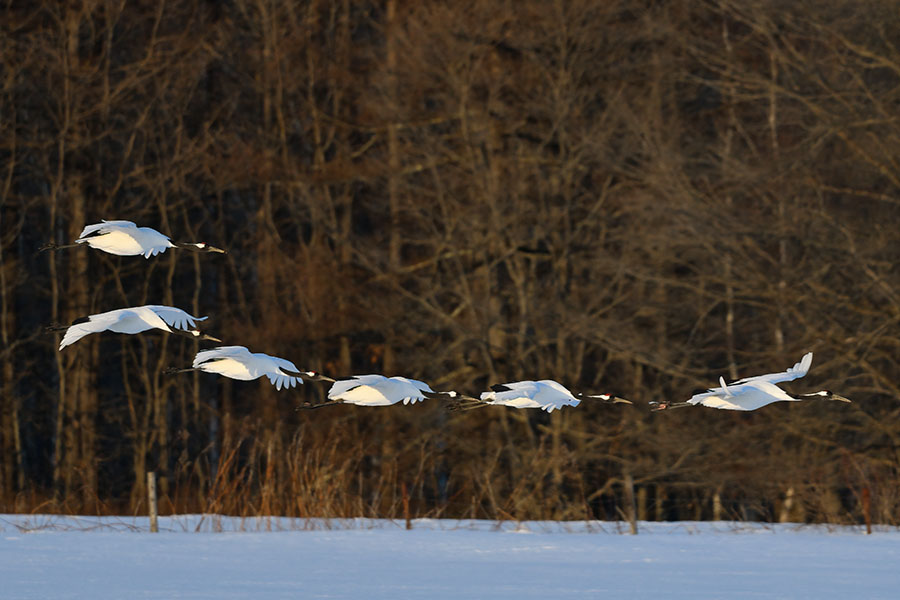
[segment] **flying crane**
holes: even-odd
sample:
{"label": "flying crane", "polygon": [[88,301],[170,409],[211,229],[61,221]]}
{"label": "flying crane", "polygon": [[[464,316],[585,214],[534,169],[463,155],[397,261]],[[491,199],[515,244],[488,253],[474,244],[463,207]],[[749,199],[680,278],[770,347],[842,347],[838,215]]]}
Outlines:
{"label": "flying crane", "polygon": [[124,308],[87,316],[76,320],[69,326],[49,326],[48,331],[66,331],[59,347],[59,351],[88,335],[105,331],[128,334],[135,334],[154,329],[195,338],[220,342],[220,340],[196,330],[196,323],[208,317],[195,317],[184,311],[174,307],[158,305],[147,305],[138,307]]}
{"label": "flying crane", "polygon": [[291,361],[261,353],[253,353],[243,346],[223,346],[198,352],[193,360],[192,367],[183,369],[167,369],[166,373],[174,373],[194,371],[200,371],[217,374],[233,379],[247,381],[266,376],[278,390],[290,388],[303,383],[303,376],[311,376],[313,372],[301,372]]}
{"label": "flying crane", "polygon": [[40,250],[58,250],[85,245],[115,255],[126,256],[143,255],[146,259],[164,252],[170,248],[177,248],[203,252],[225,253],[225,250],[200,242],[172,242],[169,237],[149,227],[139,227],[131,221],[119,220],[112,220],[86,226],[73,244],[59,245],[51,242],[42,246]]}
{"label": "flying crane", "polygon": [[797,363],[783,372],[767,374],[745,378],[729,384],[725,383],[724,378],[719,378],[720,386],[695,394],[685,402],[650,402],[651,410],[656,411],[698,405],[727,410],[752,411],[772,403],[782,401],[799,401],[809,399],[819,399],[850,402],[850,400],[827,390],[797,395],[787,392],[774,384],[802,378],[807,374],[812,363],[813,353],[809,352]]}
{"label": "flying crane", "polygon": [[491,391],[481,393],[480,399],[464,399],[459,403],[458,408],[467,409],[475,408],[480,406],[499,405],[517,408],[537,408],[549,412],[567,406],[577,407],[582,400],[597,400],[607,403],[618,403],[633,404],[626,399],[608,394],[589,395],[580,393],[575,394],[559,383],[553,380],[542,380],[536,381],[526,380],[491,386]]}
{"label": "flying crane", "polygon": [[332,385],[327,395],[329,401],[318,404],[305,404],[297,407],[303,409],[313,409],[340,404],[353,404],[361,406],[387,406],[399,403],[413,404],[427,398],[442,399],[455,399],[460,397],[456,392],[436,392],[425,382],[398,376],[388,377],[378,374],[357,375],[345,378],[335,379],[313,372],[303,374],[305,380],[331,382]]}

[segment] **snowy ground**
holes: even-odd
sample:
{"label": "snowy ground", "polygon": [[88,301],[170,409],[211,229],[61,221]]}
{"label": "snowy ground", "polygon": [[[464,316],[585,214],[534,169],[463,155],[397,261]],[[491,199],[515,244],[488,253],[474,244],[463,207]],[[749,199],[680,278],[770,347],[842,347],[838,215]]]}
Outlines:
{"label": "snowy ground", "polygon": [[397,522],[361,520],[339,521],[244,520],[196,515],[160,519],[161,534],[147,534],[147,519],[0,515],[0,599],[264,599],[285,598],[424,599],[633,598],[676,599],[731,598],[900,599],[900,530],[883,528],[866,537],[860,529],[729,523],[641,523],[639,536],[627,535],[624,525],[609,522],[527,523],[417,520],[410,532]]}

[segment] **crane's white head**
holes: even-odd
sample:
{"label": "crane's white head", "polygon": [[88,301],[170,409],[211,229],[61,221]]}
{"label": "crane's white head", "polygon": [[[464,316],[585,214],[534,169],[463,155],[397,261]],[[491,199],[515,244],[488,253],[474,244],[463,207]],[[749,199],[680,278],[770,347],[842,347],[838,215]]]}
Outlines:
{"label": "crane's white head", "polygon": [[333,382],[336,381],[332,378],[315,371],[301,371],[297,372],[291,371],[282,367],[280,370],[285,373],[291,376],[300,378],[305,381]]}
{"label": "crane's white head", "polygon": [[195,329],[193,330],[188,330],[186,333],[190,336],[197,339],[210,341],[217,342],[221,343],[223,341],[219,339]]}
{"label": "crane's white head", "polygon": [[207,244],[202,242],[194,244],[199,251],[218,253],[226,253],[225,249],[221,249]]}
{"label": "crane's white head", "polygon": [[818,392],[803,394],[800,395],[801,398],[806,398],[813,399],[818,398],[820,399],[837,401],[849,403],[852,401],[847,398],[836,394],[828,390],[823,390]]}

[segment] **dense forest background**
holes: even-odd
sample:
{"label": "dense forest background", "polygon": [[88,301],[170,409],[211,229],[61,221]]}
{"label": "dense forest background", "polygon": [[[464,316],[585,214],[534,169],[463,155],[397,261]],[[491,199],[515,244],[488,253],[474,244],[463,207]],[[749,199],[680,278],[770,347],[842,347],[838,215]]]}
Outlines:
{"label": "dense forest background", "polygon": [[[163,512],[399,517],[412,516],[535,519],[618,519],[635,505],[640,518],[859,521],[868,505],[876,522],[900,523],[900,161],[900,13],[894,0],[670,0],[291,0],[175,0],[164,2],[8,0],[0,13],[0,512],[143,513],[147,470],[157,471]],[[475,394],[505,380],[553,378],[577,391],[614,393],[635,400],[635,407],[589,404],[551,414],[494,407],[454,414],[436,401],[378,409],[345,406],[296,412],[301,401],[321,401],[327,388],[311,384],[278,393],[267,381],[237,382],[207,374],[166,375],[166,367],[189,365],[199,344],[163,333],[93,335],[62,351],[44,327],[98,312],[141,304],[169,304],[209,318],[204,329],[219,338],[335,376],[372,372],[421,378],[435,387]],[[855,403],[781,403],[746,415],[700,408],[650,414],[647,400],[681,400],[717,380],[783,370],[811,350],[816,354],[810,375],[787,386],[796,392],[832,389]],[[129,219],[184,241],[203,241],[229,250],[227,256],[174,250],[148,260],[82,249],[37,253],[45,242],[67,243],[99,219]]]}

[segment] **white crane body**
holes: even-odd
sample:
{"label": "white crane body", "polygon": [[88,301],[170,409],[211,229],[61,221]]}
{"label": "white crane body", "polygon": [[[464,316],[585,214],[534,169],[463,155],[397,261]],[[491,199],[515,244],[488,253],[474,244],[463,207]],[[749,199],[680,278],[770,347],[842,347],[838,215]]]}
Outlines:
{"label": "white crane body", "polygon": [[244,346],[224,346],[198,352],[193,361],[192,369],[221,375],[232,379],[249,381],[265,376],[278,390],[290,388],[303,383],[298,369],[291,361],[261,353],[252,353]]}
{"label": "white crane body", "polygon": [[758,381],[738,385],[732,384],[727,386],[727,391],[723,392],[718,389],[694,396],[687,402],[693,405],[701,405],[713,408],[729,410],[752,411],[777,401],[799,401],[774,384],[766,381]]}
{"label": "white crane body", "polygon": [[126,256],[142,255],[148,258],[164,252],[169,248],[177,247],[171,241],[169,237],[149,227],[138,227],[134,222],[117,220],[118,221],[104,221],[100,223],[86,226],[75,243],[88,245],[93,248],[115,255]]}
{"label": "white crane body", "polygon": [[492,391],[481,393],[481,401],[490,405],[501,405],[519,408],[537,408],[550,412],[565,406],[577,407],[581,400],[577,398],[566,388],[557,382],[552,380],[529,381],[511,382],[493,387]]}
{"label": "white crane body", "polygon": [[801,360],[786,371],[745,378],[729,384],[725,383],[723,377],[719,378],[720,386],[694,395],[685,402],[675,403],[650,401],[651,409],[655,411],[697,405],[726,410],[751,411],[775,402],[795,402],[808,399],[820,399],[845,402],[852,402],[846,398],[827,390],[797,395],[784,391],[775,384],[800,378],[807,374],[811,366],[813,353],[809,352],[803,356]]}
{"label": "white crane body", "polygon": [[361,406],[387,406],[399,403],[412,404],[427,398],[426,391],[429,395],[434,393],[430,386],[424,382],[399,376],[391,377],[375,374],[359,375],[335,381],[328,392],[328,400],[337,403],[353,404]]}
{"label": "white crane body", "polygon": [[800,378],[807,374],[812,363],[813,353],[809,352],[799,362],[782,372],[744,378],[726,385],[723,378],[719,378],[720,386],[692,396],[686,403],[693,405],[701,405],[713,408],[729,410],[752,411],[772,403],[780,401],[798,401],[802,399],[790,395],[775,384]]}
{"label": "white crane body", "polygon": [[147,305],[145,306],[118,309],[89,316],[82,320],[77,321],[67,328],[59,347],[60,350],[88,335],[105,331],[128,334],[135,334],[154,329],[174,333],[180,330],[199,337],[201,332],[194,330],[197,322],[207,319],[207,317],[195,317],[180,309],[161,305]]}
{"label": "white crane body", "polygon": [[61,250],[74,247],[85,246],[103,251],[114,255],[125,256],[143,255],[146,259],[163,253],[170,248],[178,248],[201,252],[226,253],[225,250],[200,242],[172,242],[169,237],[150,227],[139,227],[131,221],[111,220],[85,226],[77,240],[72,244],[59,245],[53,242],[46,243],[40,250]]}

